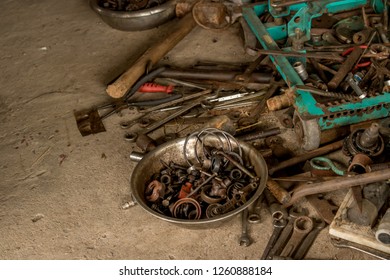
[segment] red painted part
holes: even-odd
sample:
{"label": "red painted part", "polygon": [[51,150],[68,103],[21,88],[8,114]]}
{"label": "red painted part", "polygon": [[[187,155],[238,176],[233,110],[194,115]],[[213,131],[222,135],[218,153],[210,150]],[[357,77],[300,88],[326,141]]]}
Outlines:
{"label": "red painted part", "polygon": [[191,192],[192,184],[188,182],[186,182],[185,185],[182,185],[181,189],[178,196],[179,199],[187,197],[187,195]]}
{"label": "red painted part", "polygon": [[154,83],[145,83],[140,87],[138,91],[141,92],[159,92],[172,93],[173,91],[174,86],[170,85],[167,86],[161,85]]}

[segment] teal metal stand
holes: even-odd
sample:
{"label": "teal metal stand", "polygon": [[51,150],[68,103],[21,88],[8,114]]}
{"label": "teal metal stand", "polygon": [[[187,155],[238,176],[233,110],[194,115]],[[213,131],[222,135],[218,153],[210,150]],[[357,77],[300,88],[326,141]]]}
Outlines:
{"label": "teal metal stand", "polygon": [[[263,3],[252,7],[243,7],[243,16],[260,43],[265,50],[281,50],[275,40],[290,38],[293,39],[298,33],[302,35],[302,40],[310,40],[311,22],[312,19],[320,16],[324,13],[336,13],[355,9],[367,5],[367,0],[343,0],[341,1],[312,1],[308,3],[302,3],[289,6],[284,9],[275,9],[272,5],[273,1],[269,1],[268,5]],[[297,95],[295,101],[296,114],[295,119],[298,122],[303,135],[303,142],[302,147],[307,150],[315,149],[319,146],[321,131],[333,128],[385,117],[390,116],[390,93],[386,92],[380,93],[374,96],[369,96],[361,100],[349,101],[344,100],[332,103],[322,104],[318,103],[310,92],[303,90],[296,90]],[[303,82],[295,70],[286,56],[270,55],[272,61],[283,78],[289,87],[293,88],[297,85],[303,85]],[[268,11],[276,18],[289,15],[292,10],[295,14],[287,24],[276,25],[272,23],[265,24],[260,21],[259,16]]]}

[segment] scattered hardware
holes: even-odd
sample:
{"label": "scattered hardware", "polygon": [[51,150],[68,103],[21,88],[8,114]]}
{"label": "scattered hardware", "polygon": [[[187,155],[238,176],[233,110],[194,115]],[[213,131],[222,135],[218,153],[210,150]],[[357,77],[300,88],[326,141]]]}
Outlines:
{"label": "scattered hardware", "polygon": [[[133,110],[137,117],[120,125],[126,132],[124,139],[144,153],[132,152],[130,158],[138,163],[131,176],[131,186],[135,201],[151,215],[172,223],[196,228],[214,226],[238,214],[242,215],[242,225],[239,245],[248,246],[253,242],[248,233],[248,227],[261,222],[260,209],[266,203],[272,218],[273,231],[260,259],[303,259],[320,232],[328,225],[334,246],[355,248],[382,258],[390,258],[389,193],[390,163],[385,161],[390,149],[390,55],[388,9],[381,1],[351,0],[323,1],[270,1],[239,5],[233,1],[190,1],[179,9],[182,17],[170,34],[146,50],[129,69],[107,87],[106,92],[115,99],[112,103],[74,113],[82,136],[105,131],[102,120],[125,109]],[[198,25],[206,29],[213,29],[222,32],[238,20],[244,33],[245,52],[254,56],[253,62],[245,65],[227,65],[222,63],[202,62],[187,68],[179,68],[172,65],[161,65],[161,59]],[[167,4],[174,1],[144,0],[100,0],[91,2],[110,12],[136,11]],[[328,193],[348,188],[349,192],[340,206],[326,197]],[[162,94],[151,100],[138,100],[145,92]],[[315,210],[312,214],[300,205],[305,199]],[[163,143],[152,135],[164,127]],[[168,127],[174,127],[175,131],[166,132]],[[278,118],[276,122],[268,121],[273,117]]]}
{"label": "scattered hardware", "polygon": [[[373,19],[374,15],[369,15],[360,7],[365,7],[369,1],[352,1],[348,0],[328,1],[313,1],[306,3],[299,1],[290,1],[286,3],[271,0],[266,3],[260,3],[252,7],[242,7],[242,13],[249,26],[258,39],[264,49],[258,52],[268,54],[282,76],[291,89],[296,89],[293,104],[296,109],[296,123],[302,130],[301,135],[302,147],[308,151],[319,147],[321,131],[332,128],[385,117],[389,115],[389,97],[388,92],[382,90],[384,86],[383,80],[389,80],[389,48],[385,45],[389,35],[377,28],[374,22],[367,21],[366,26],[361,17]],[[324,90],[324,83],[331,90],[341,94],[347,94],[348,97],[334,100],[320,98],[315,91],[300,87],[304,84],[319,87],[318,90]],[[310,82],[306,73],[317,74],[323,82],[316,85]],[[262,17],[268,13],[273,17],[273,21],[263,23]],[[333,24],[328,20],[321,21],[322,16],[329,18],[329,14],[335,14]],[[341,19],[336,14],[351,11],[348,18]],[[375,12],[380,13],[388,11],[382,7],[374,6]],[[332,41],[326,40],[325,34],[332,36]],[[353,36],[356,43],[362,45],[351,45]],[[349,100],[349,95],[356,95],[355,99]]]}

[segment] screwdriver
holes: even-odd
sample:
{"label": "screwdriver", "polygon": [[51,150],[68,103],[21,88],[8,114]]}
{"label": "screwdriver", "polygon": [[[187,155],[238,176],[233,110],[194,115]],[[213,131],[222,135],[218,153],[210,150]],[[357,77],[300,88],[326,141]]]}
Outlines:
{"label": "screwdriver", "polygon": [[142,93],[148,92],[155,93],[160,92],[164,93],[168,93],[168,94],[173,92],[174,86],[172,85],[168,85],[166,86],[155,83],[144,83],[138,90],[138,92],[144,92]]}

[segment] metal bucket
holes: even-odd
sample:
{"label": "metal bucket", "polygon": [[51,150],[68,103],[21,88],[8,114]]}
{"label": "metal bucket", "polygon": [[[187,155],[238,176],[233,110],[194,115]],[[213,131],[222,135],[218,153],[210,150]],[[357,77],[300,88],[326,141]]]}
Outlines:
{"label": "metal bucket", "polygon": [[[178,219],[173,217],[169,217],[152,210],[147,204],[144,195],[146,184],[154,173],[158,173],[163,167],[160,159],[166,162],[173,162],[185,166],[189,166],[184,156],[183,149],[194,145],[197,140],[190,137],[186,143],[186,138],[178,138],[159,146],[154,150],[144,156],[134,169],[130,179],[131,190],[134,198],[141,208],[155,217],[168,222],[184,227],[197,229],[215,227],[232,218],[255,202],[262,193],[266,185],[268,173],[266,162],[259,152],[252,146],[244,142],[237,141],[242,150],[242,157],[244,162],[254,167],[254,171],[260,179],[258,187],[252,196],[241,206],[231,211],[221,215],[210,218],[195,220],[190,220]],[[217,148],[220,139],[214,139]],[[187,149],[186,154],[193,153]]]}
{"label": "metal bucket", "polygon": [[175,16],[175,9],[177,1],[175,0],[169,0],[163,4],[150,8],[137,11],[115,11],[103,8],[98,5],[98,0],[90,0],[89,2],[92,9],[101,17],[104,22],[113,28],[124,31],[138,31],[150,29],[161,25],[171,19]]}

